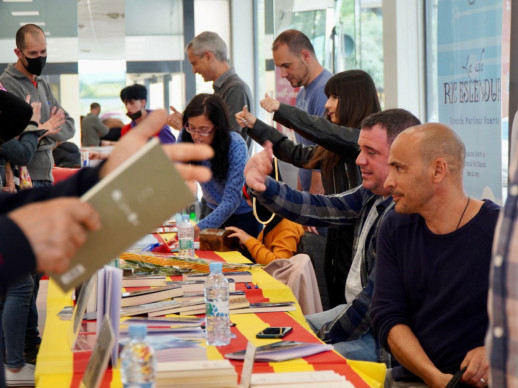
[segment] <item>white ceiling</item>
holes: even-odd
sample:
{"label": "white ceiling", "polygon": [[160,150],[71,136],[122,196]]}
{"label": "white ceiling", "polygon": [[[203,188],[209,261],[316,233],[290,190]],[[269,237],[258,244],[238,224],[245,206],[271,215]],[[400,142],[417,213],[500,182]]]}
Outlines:
{"label": "white ceiling", "polygon": [[[0,0],[0,63],[13,62],[15,58],[13,51],[15,44],[14,34],[22,23],[43,23],[42,28],[47,34],[49,55],[48,62],[76,62],[77,60],[124,59],[132,61],[167,60],[183,60],[183,21],[182,0],[46,0],[18,1]],[[37,11],[40,15],[32,16],[12,16],[13,11]]]}

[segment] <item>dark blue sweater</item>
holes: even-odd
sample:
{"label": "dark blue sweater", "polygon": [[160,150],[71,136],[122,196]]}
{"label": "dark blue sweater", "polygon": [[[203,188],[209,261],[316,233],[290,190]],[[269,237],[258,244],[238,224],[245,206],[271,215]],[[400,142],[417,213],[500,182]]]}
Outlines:
{"label": "dark blue sweater", "polygon": [[36,266],[36,259],[28,240],[16,224],[7,217],[8,213],[23,205],[54,198],[66,196],[76,197],[84,194],[87,190],[98,182],[99,167],[90,169],[82,169],[67,180],[61,182],[51,187],[35,188],[26,190],[13,194],[0,192],[0,297],[4,294],[9,284],[18,279],[21,275],[29,273],[35,270]]}
{"label": "dark blue sweater", "polygon": [[[488,281],[493,237],[500,207],[487,199],[478,214],[469,222],[457,231],[442,235],[433,234],[427,227],[423,218],[418,215],[404,215],[393,212],[386,216],[379,230],[374,292],[371,314],[374,329],[382,345],[388,350],[387,337],[392,327],[401,324],[409,326],[419,341],[425,352],[438,369],[445,373],[454,373],[460,369],[460,364],[469,350],[483,345],[488,323],[487,308]],[[398,366],[393,369],[392,373],[395,380],[414,381],[419,379],[404,367]]]}

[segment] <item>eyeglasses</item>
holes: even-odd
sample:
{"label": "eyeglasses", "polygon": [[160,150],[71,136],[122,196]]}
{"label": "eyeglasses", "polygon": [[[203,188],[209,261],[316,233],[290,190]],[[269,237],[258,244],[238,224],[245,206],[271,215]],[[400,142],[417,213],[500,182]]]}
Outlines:
{"label": "eyeglasses", "polygon": [[204,127],[194,128],[189,126],[185,126],[184,129],[189,133],[192,135],[196,134],[200,136],[204,136],[205,137],[210,135],[213,131],[215,127],[216,126],[208,127]]}

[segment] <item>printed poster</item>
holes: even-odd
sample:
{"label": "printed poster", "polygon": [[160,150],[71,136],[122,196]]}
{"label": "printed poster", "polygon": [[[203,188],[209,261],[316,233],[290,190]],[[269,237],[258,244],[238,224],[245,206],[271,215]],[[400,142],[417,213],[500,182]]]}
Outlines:
{"label": "printed poster", "polygon": [[507,129],[507,123],[502,123],[502,89],[506,87],[502,82],[502,38],[503,0],[438,0],[437,51],[439,95],[439,121],[451,127],[460,135],[466,146],[466,159],[464,171],[464,186],[467,194],[479,199],[488,198],[502,204],[502,128]]}

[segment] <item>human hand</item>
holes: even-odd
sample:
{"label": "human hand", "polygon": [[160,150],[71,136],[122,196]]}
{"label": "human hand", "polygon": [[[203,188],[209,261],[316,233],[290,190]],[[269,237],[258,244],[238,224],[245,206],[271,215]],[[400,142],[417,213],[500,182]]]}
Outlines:
{"label": "human hand", "polygon": [[247,107],[245,106],[244,106],[242,111],[235,114],[235,117],[237,122],[242,128],[247,127],[247,128],[251,128],[255,125],[257,118],[249,112]]}
{"label": "human hand", "polygon": [[31,103],[30,102],[31,97],[29,93],[26,97],[25,101],[32,106],[33,110],[33,114],[31,118],[31,121],[33,121],[37,123],[40,123],[41,117],[41,102],[37,102]]}
{"label": "human hand", "polygon": [[272,113],[278,110],[280,106],[280,102],[272,97],[265,93],[265,98],[260,101],[260,103],[261,107],[267,111],[267,112]]}
{"label": "human hand", "polygon": [[85,243],[89,231],[99,230],[101,226],[101,219],[98,213],[90,204],[82,202],[77,198],[60,198],[47,201],[33,203],[19,208],[9,213],[8,217],[17,224],[29,241],[36,258],[37,271],[44,272],[62,273],[66,271],[72,258],[79,247]]}
{"label": "human hand", "polygon": [[199,226],[197,225],[195,225],[194,228],[194,239],[198,239],[199,235],[201,231]]}
{"label": "human hand", "polygon": [[246,241],[250,238],[252,238],[252,236],[246,233],[246,232],[239,228],[232,226],[228,226],[230,227],[225,227],[225,230],[228,230],[234,232],[227,237],[237,237],[240,241],[240,243],[244,245]]}
{"label": "human hand", "polygon": [[307,232],[312,233],[318,235],[319,235],[319,233],[316,227],[312,226],[303,226],[304,231]]}
{"label": "human hand", "polygon": [[[103,165],[99,174],[101,179],[132,155],[140,148],[148,142],[148,139],[161,129],[165,123],[167,117],[165,110],[155,110],[146,116],[143,121],[121,138],[114,147],[105,164]],[[210,146],[202,144],[180,143],[179,144],[163,145],[162,148],[170,160],[174,162],[185,162],[205,160],[213,157],[214,151]],[[185,180],[195,180],[199,182],[205,182],[211,179],[211,171],[207,167],[177,163],[175,166]]]}
{"label": "human hand", "polygon": [[488,374],[489,364],[484,345],[473,349],[469,351],[464,359],[461,364],[461,369],[467,367],[461,381],[473,386],[480,387],[484,387],[488,385]]}
{"label": "human hand", "polygon": [[269,140],[264,143],[264,149],[250,158],[245,167],[244,172],[247,185],[254,190],[259,191],[266,191],[265,180],[272,170],[273,148],[272,144]]}
{"label": "human hand", "polygon": [[61,130],[60,126],[65,122],[65,115],[63,109],[59,109],[55,106],[51,109],[50,118],[44,123],[40,124],[38,128],[41,129],[48,130],[43,136],[53,135],[57,133]]}
{"label": "human hand", "polygon": [[170,109],[174,112],[170,114],[167,118],[167,124],[177,130],[181,129],[183,125],[183,117],[182,113],[178,111],[171,104]]}

